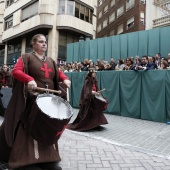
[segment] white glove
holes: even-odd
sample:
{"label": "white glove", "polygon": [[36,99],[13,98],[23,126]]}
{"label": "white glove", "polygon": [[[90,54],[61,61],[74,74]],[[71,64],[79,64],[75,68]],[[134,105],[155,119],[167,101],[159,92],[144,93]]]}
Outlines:
{"label": "white glove", "polygon": [[29,90],[33,90],[37,87],[37,83],[33,80],[31,81],[29,81],[27,85]]}
{"label": "white glove", "polygon": [[71,85],[71,81],[66,79],[66,80],[63,81],[64,85],[65,83],[66,85],[69,89]]}

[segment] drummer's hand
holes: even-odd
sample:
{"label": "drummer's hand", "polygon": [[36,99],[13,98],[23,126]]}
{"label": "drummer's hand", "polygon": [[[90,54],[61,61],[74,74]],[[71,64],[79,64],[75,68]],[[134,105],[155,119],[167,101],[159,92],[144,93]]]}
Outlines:
{"label": "drummer's hand", "polygon": [[67,80],[62,81],[65,83],[63,84],[67,84],[66,85],[69,89],[71,85],[71,81],[66,79]]}
{"label": "drummer's hand", "polygon": [[27,85],[29,90],[33,90],[37,87],[37,83],[33,80],[29,82],[28,83]]}
{"label": "drummer's hand", "polygon": [[95,91],[92,91],[92,94],[95,95],[100,95],[100,93]]}

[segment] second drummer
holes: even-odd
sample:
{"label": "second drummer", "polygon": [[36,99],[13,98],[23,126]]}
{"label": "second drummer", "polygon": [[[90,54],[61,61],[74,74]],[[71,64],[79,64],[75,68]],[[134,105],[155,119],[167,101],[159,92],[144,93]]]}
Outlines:
{"label": "second drummer", "polygon": [[63,81],[69,88],[71,83],[66,75],[59,71],[55,62],[50,57],[44,56],[47,49],[47,44],[45,36],[41,34],[36,34],[32,39],[31,43],[33,48],[33,52],[22,55],[18,60],[13,70],[13,75],[16,80],[14,84],[13,90],[13,94],[10,101],[6,111],[5,118],[0,128],[0,161],[4,161],[8,163],[9,168],[21,170],[39,170],[44,169],[53,170],[57,170],[61,169],[57,163],[61,160],[58,149],[58,144],[56,143],[52,145],[47,146],[40,143],[33,139],[30,135],[27,130],[27,121],[30,117],[29,112],[36,98],[35,93],[31,93],[27,91],[27,89],[32,92],[37,86],[39,87],[46,88],[47,85],[49,89],[59,90],[59,80]]}
{"label": "second drummer", "polygon": [[96,71],[93,69],[91,69],[85,78],[84,84],[82,89],[79,103],[80,109],[78,114],[75,120],[71,124],[67,125],[67,129],[78,131],[86,131],[100,126],[101,125],[107,124],[108,122],[106,119],[106,118],[103,113],[103,109],[99,110],[94,108],[94,97],[95,95],[99,95],[97,81],[96,75]]}

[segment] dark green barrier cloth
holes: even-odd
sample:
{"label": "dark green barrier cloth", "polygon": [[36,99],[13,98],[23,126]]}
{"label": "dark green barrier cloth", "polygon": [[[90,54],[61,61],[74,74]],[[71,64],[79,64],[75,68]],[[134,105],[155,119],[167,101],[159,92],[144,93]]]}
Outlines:
{"label": "dark green barrier cloth", "polygon": [[144,55],[147,55],[148,53],[148,31],[139,31],[139,42],[138,51],[138,55],[140,58]]}
{"label": "dark green barrier cloth", "polygon": [[101,76],[100,83],[100,89],[104,89],[105,88],[106,90],[102,92],[103,96],[109,101],[109,103],[108,107],[106,111],[107,112],[111,113],[115,115],[120,115],[120,104],[119,87],[119,71],[102,71],[100,75]]}
{"label": "dark green barrier cloth", "polygon": [[[90,45],[89,41],[85,41],[84,44],[85,46],[84,51],[85,49],[84,54],[84,59],[87,58],[85,59],[90,59]],[[83,59],[82,61],[84,61]]]}
{"label": "dark green barrier cloth", "polygon": [[[97,39],[92,41],[88,41],[90,44],[90,59],[92,59],[95,63],[98,58],[98,46]],[[100,56],[101,58],[104,56]]]}
{"label": "dark green barrier cloth", "polygon": [[79,43],[79,52],[78,61],[80,62],[84,61],[85,55],[84,57],[85,51],[85,45],[84,41],[83,41]]}
{"label": "dark green barrier cloth", "polygon": [[120,75],[120,79],[119,83],[120,89],[120,108],[121,108],[120,112],[122,116],[137,118],[140,118],[141,115],[140,110],[140,106],[141,98],[140,100],[141,86],[141,76],[140,72],[136,71],[121,71],[119,75]]}
{"label": "dark green barrier cloth", "polygon": [[74,60],[71,61],[78,61],[79,59],[79,44],[81,43],[74,43],[74,48],[73,46],[74,50]]}
{"label": "dark green barrier cloth", "polygon": [[[97,72],[97,77],[100,90],[101,89],[105,88],[106,90],[102,92],[103,96],[109,100],[109,105],[106,112],[111,114],[143,119],[160,122],[170,121],[170,106],[169,102],[170,90],[170,70],[150,70],[148,71],[105,71]],[[80,72],[78,73],[65,73],[70,78],[72,82],[70,92],[71,97],[70,98],[72,106],[78,108],[79,106],[79,100],[82,87],[84,83],[84,78],[88,72]]]}
{"label": "dark green barrier cloth", "polygon": [[120,36],[116,35],[118,36],[113,36],[111,37],[112,41],[112,48],[111,46],[112,50],[112,54],[111,58],[112,57],[116,60],[114,61],[119,61],[117,60],[121,58],[120,55],[121,57],[120,50],[121,50],[120,43]]}
{"label": "dark green barrier cloth", "polygon": [[160,30],[160,52],[163,57],[167,57],[167,56],[170,51],[170,45],[169,41],[170,39],[170,27],[165,27],[161,29]]}
{"label": "dark green barrier cloth", "polygon": [[[103,48],[105,45],[104,46],[105,42],[103,39],[104,38],[100,38],[96,39],[97,41],[97,45],[98,49],[97,47],[98,53],[101,59],[104,59],[105,57],[105,48]],[[95,59],[94,61],[96,61]],[[102,48],[101,49],[101,47],[102,47]]]}
{"label": "dark green barrier cloth", "polygon": [[74,55],[74,47],[73,49],[74,45],[72,42],[72,44],[68,44],[67,47],[67,63],[71,63],[73,61]]}
{"label": "dark green barrier cloth", "polygon": [[121,52],[121,57],[118,58],[123,58],[124,59],[128,57],[128,50],[127,52],[128,48],[128,44],[127,37],[128,39],[127,34],[124,34],[120,35],[120,45],[121,49],[120,54]]}
{"label": "dark green barrier cloth", "polygon": [[167,70],[166,73],[165,78],[166,76],[165,82],[166,80],[165,93],[165,103],[166,115],[166,119],[169,123],[170,121],[170,70]]}
{"label": "dark green barrier cloth", "polygon": [[71,92],[72,90],[71,94],[72,94],[71,98],[71,102],[73,107],[78,108],[79,106],[79,101],[81,92],[84,82],[84,78],[87,73],[85,70],[84,72],[70,73],[72,74],[71,81]]}
{"label": "dark green barrier cloth", "polygon": [[148,55],[153,56],[157,55],[156,54],[156,53],[160,53],[160,29],[158,28],[154,28],[156,29],[148,30]]}
{"label": "dark green barrier cloth", "polygon": [[166,120],[165,98],[165,90],[166,70],[152,70],[148,71],[143,71],[142,76],[141,98],[141,119],[143,119],[161,122],[165,122]]}
{"label": "dark green barrier cloth", "polygon": [[128,33],[130,34],[127,34],[128,38],[128,55],[126,56],[131,57],[136,57],[134,56],[138,55],[138,51],[139,41],[139,34],[140,33],[136,32],[132,34]]}
{"label": "dark green barrier cloth", "polygon": [[104,57],[106,61],[110,61],[112,49],[111,46],[112,46],[111,39],[110,37],[105,37],[104,39],[105,45],[104,43],[105,47],[105,52],[104,56],[106,57]]}

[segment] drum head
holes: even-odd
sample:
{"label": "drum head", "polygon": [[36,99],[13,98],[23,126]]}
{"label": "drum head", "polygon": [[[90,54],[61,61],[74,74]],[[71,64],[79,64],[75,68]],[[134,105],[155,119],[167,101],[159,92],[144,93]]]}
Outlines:
{"label": "drum head", "polygon": [[36,102],[40,110],[51,118],[54,118],[62,120],[62,119],[66,119],[70,118],[73,114],[72,108],[69,103],[65,100],[58,96],[57,96],[50,94],[40,94],[42,95],[38,95]]}

